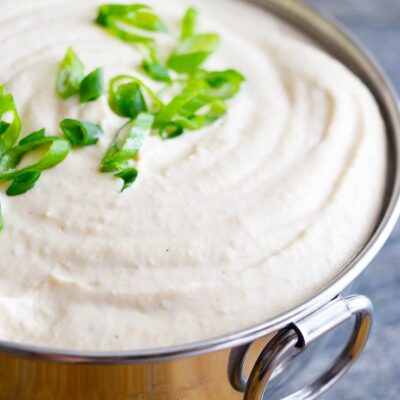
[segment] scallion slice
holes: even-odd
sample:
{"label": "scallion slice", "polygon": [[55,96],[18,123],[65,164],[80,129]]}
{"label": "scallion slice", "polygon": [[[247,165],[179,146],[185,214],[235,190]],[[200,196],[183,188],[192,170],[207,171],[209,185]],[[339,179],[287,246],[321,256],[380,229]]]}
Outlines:
{"label": "scallion slice", "polygon": [[[0,160],[0,180],[13,180],[17,177],[27,172],[35,171],[40,172],[54,167],[62,162],[67,156],[70,150],[70,144],[66,139],[59,137],[45,137],[28,141],[13,148],[6,152]],[[37,163],[18,169],[18,165],[24,156],[33,151],[40,149],[46,150]]]}
{"label": "scallion slice", "polygon": [[10,123],[4,121],[0,121],[0,135],[1,135],[9,128],[10,124]]}
{"label": "scallion slice", "polygon": [[194,35],[197,27],[198,13],[194,8],[189,8],[186,12],[184,17],[182,21],[182,28],[181,39],[183,40],[188,38],[189,37]]}
{"label": "scallion slice", "polygon": [[151,112],[156,112],[161,108],[162,104],[161,102],[151,89],[138,79],[128,75],[120,75],[110,81],[109,90],[109,104],[111,108],[117,115],[133,119],[137,117],[141,113],[151,110]]}
{"label": "scallion slice", "polygon": [[80,90],[80,102],[83,103],[94,101],[101,97],[104,93],[105,89],[104,82],[104,72],[103,68],[97,68],[85,77],[81,83]]}
{"label": "scallion slice", "polygon": [[168,68],[157,61],[152,61],[144,60],[143,64],[143,68],[148,75],[154,80],[160,82],[162,82],[171,83],[172,81]]}
{"label": "scallion slice", "polygon": [[6,192],[7,196],[17,196],[25,193],[33,188],[41,176],[41,172],[35,171],[28,171],[15,177],[11,184],[8,188]]}
{"label": "scallion slice", "polygon": [[140,113],[135,120],[131,121],[118,131],[115,137],[103,159],[101,165],[101,171],[104,172],[118,173],[128,168],[131,161],[135,160],[141,148],[152,129],[154,121],[154,115],[147,113]]}
{"label": "scallion slice", "polygon": [[237,71],[232,69],[224,71],[198,71],[196,74],[196,79],[203,80],[206,84],[208,88],[206,91],[209,96],[218,99],[226,100],[231,98],[235,96],[240,90],[241,86],[245,79],[244,76]]}
{"label": "scallion slice", "polygon": [[138,170],[135,168],[131,167],[123,170],[120,172],[115,174],[115,177],[122,179],[124,183],[122,188],[121,191],[122,192],[131,187],[136,180],[138,176]]}
{"label": "scallion slice", "polygon": [[34,142],[45,137],[45,129],[41,129],[41,130],[34,132],[25,137],[21,140],[20,139],[19,145],[23,145],[32,142]]}
{"label": "scallion slice", "polygon": [[180,73],[194,73],[216,50],[220,43],[220,37],[216,34],[197,34],[186,38],[180,43],[168,59],[167,66],[172,69]]}
{"label": "scallion slice", "polygon": [[96,23],[106,28],[111,33],[122,40],[131,43],[139,43],[146,44],[151,43],[155,40],[151,37],[143,34],[138,30],[157,32],[162,32],[166,31],[166,27],[160,17],[156,15],[154,11],[150,7],[139,4],[126,5],[114,4],[107,4],[100,7],[96,21]]}
{"label": "scallion slice", "polygon": [[207,87],[203,81],[192,81],[186,86],[179,95],[178,95],[158,113],[154,126],[159,132],[160,137],[164,140],[171,139],[183,134],[185,130],[197,130],[202,128],[211,124],[221,117],[226,113],[227,109],[225,102],[208,95],[207,91]]}
{"label": "scallion slice", "polygon": [[69,47],[63,60],[60,65],[56,85],[56,91],[59,96],[64,99],[71,97],[79,92],[81,83],[85,75],[84,70],[84,66],[77,55],[71,47]]}
{"label": "scallion slice", "polygon": [[76,146],[79,147],[95,145],[98,141],[103,132],[102,128],[98,125],[86,121],[82,121],[71,119],[64,119],[60,124],[60,128],[72,146]]}
{"label": "scallion slice", "polygon": [[14,146],[17,141],[21,131],[21,121],[15,105],[14,99],[12,95],[6,92],[5,87],[0,85],[0,155],[1,156],[11,148]]}

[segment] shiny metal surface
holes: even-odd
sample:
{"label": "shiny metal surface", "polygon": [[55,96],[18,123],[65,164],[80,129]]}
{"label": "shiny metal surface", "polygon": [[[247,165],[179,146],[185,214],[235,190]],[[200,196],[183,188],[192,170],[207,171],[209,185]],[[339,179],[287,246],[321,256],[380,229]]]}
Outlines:
{"label": "shiny metal surface", "polygon": [[[237,333],[198,343],[170,348],[144,351],[96,353],[90,352],[76,352],[48,349],[10,343],[0,342],[0,400],[82,400],[173,400],[205,399],[228,400],[242,399],[243,395],[239,390],[243,389],[244,380],[269,336],[290,325],[303,322],[303,330],[308,333],[303,338],[305,342],[319,335],[327,319],[318,311],[346,288],[367,266],[387,239],[399,215],[400,176],[399,172],[400,136],[400,118],[396,100],[390,85],[375,64],[357,44],[337,26],[297,0],[251,0],[260,6],[282,18],[298,28],[355,72],[369,87],[377,99],[387,126],[390,165],[387,181],[387,189],[384,208],[376,230],[366,245],[328,287],[304,304],[278,317]],[[232,350],[252,343],[246,363],[248,371],[238,377],[237,373],[243,369],[232,362]],[[311,317],[313,327],[320,326],[314,331],[308,328],[307,317],[316,312],[320,325]],[[333,325],[340,321],[339,312]]]}
{"label": "shiny metal surface", "polygon": [[315,313],[297,322],[293,325],[299,336],[299,347],[305,347],[335,328],[348,320],[354,315],[359,315],[363,320],[369,331],[372,324],[371,319],[373,315],[373,306],[370,300],[364,296],[350,296],[345,299],[339,297],[335,299]]}
{"label": "shiny metal surface", "polygon": [[0,355],[0,400],[207,400],[241,400],[244,396],[232,388],[227,379],[227,366],[230,350],[225,350],[216,353],[161,362],[150,362],[142,364],[104,366],[100,365],[82,365],[70,363],[51,363],[44,360],[32,359],[10,355]]}
{"label": "shiny metal surface", "polygon": [[304,350],[308,345],[355,316],[355,322],[352,334],[348,343],[338,358],[334,361],[333,365],[314,382],[281,400],[311,400],[317,398],[328,389],[347,371],[360,355],[368,339],[371,330],[373,318],[373,308],[371,302],[365,296],[352,296],[345,299],[339,297],[313,314],[298,322],[282,330],[268,343],[255,364],[246,387],[244,400],[262,400],[264,395],[269,399],[268,384],[273,377],[274,372],[286,360],[292,358],[293,351],[298,355],[297,349]]}

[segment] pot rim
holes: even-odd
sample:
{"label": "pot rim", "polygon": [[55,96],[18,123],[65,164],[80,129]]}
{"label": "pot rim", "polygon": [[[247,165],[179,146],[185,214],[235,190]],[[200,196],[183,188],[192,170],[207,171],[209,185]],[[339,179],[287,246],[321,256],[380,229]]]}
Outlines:
{"label": "pot rim", "polygon": [[267,321],[231,334],[203,341],[177,346],[136,351],[101,352],[87,351],[72,351],[47,348],[4,341],[0,341],[0,352],[17,356],[30,357],[46,361],[79,364],[104,364],[113,365],[132,364],[173,360],[236,347],[255,341],[311,314],[335,297],[362,273],[383,246],[391,233],[400,214],[400,173],[399,166],[400,144],[400,112],[393,87],[375,60],[342,25],[333,18],[298,0],[248,0],[287,22],[305,34],[349,68],[365,82],[378,102],[386,124],[389,143],[389,161],[385,204],[375,230],[368,242],[334,280],[318,294],[309,300],[285,313]]}

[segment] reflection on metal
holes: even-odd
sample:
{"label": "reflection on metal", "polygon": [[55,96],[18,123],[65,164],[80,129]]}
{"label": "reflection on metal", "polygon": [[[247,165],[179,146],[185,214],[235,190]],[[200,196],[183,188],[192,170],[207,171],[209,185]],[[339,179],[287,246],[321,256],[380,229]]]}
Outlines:
{"label": "reflection on metal", "polygon": [[247,384],[247,378],[244,374],[244,366],[246,361],[247,355],[252,344],[250,343],[233,349],[229,357],[228,370],[229,379],[233,388],[240,392],[244,392],[246,388]]}
{"label": "reflection on metal", "polygon": [[293,399],[300,400],[307,400],[316,399],[338,380],[350,367],[360,355],[367,341],[372,326],[373,308],[370,300],[363,296],[352,296],[345,299],[337,298],[314,314],[280,331],[267,345],[256,362],[248,381],[245,394],[245,400],[262,400],[264,394],[268,400],[268,383],[273,377],[274,371],[287,360],[292,358],[293,351],[297,349],[303,350],[310,344],[350,319],[355,316],[355,323],[351,337],[345,348],[329,369],[325,372],[313,383],[282,399],[287,400]]}

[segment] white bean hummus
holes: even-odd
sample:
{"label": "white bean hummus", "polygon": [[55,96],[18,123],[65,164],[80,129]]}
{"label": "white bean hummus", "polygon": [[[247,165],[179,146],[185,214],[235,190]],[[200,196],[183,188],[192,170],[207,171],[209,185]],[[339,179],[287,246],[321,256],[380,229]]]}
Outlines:
{"label": "white bean hummus", "polygon": [[[0,81],[13,94],[22,118],[24,134],[46,127],[50,134],[60,134],[59,123],[64,118],[84,119],[102,125],[106,132],[96,146],[72,151],[64,163],[49,171],[36,187],[25,195],[10,199],[1,190],[0,199],[5,217],[4,231],[0,234],[0,339],[70,349],[99,350],[141,349],[180,344],[227,334],[270,319],[313,297],[342,270],[368,239],[381,212],[386,170],[385,127],[372,94],[349,70],[277,20],[254,7],[237,1],[147,0],[176,32],[187,5],[194,5],[199,11],[202,31],[219,32],[223,44],[206,66],[210,69],[236,68],[247,78],[242,90],[230,104],[228,114],[213,126],[165,142],[154,136],[147,141],[140,155],[140,178],[130,190],[120,193],[120,181],[98,171],[99,163],[122,120],[110,111],[106,97],[82,106],[75,97],[64,102],[56,96],[54,86],[59,63],[69,45],[74,48],[90,71],[103,65],[107,79],[126,72],[154,85],[141,71],[142,56],[134,47],[117,40],[93,23],[100,0],[2,0],[0,7]],[[168,52],[176,42],[176,37],[161,35],[158,44]]]}

